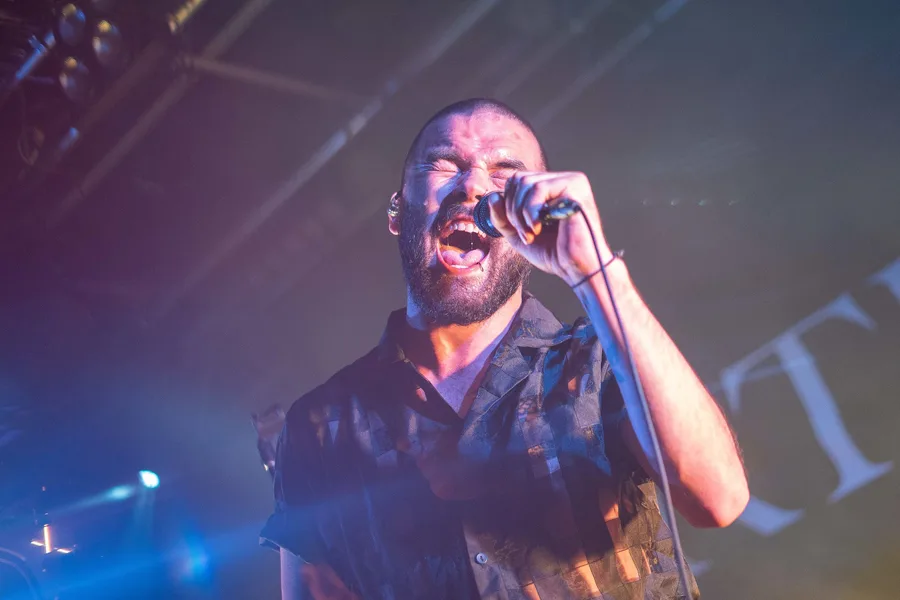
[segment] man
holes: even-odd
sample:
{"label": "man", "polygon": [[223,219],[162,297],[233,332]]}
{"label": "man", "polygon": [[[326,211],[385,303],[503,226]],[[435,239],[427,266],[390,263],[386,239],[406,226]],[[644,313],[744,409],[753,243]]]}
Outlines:
{"label": "man", "polygon": [[[276,510],[262,533],[263,540],[281,548],[283,598],[488,599],[688,598],[679,584],[670,535],[655,503],[653,455],[626,353],[600,268],[604,263],[657,431],[677,510],[695,527],[725,527],[740,515],[749,497],[739,451],[722,413],[636,291],[623,260],[609,250],[588,180],[582,173],[548,172],[543,150],[527,122],[501,102],[476,98],[448,106],[426,123],[409,150],[400,187],[388,208],[390,233],[397,235],[408,292],[407,308],[391,315],[378,347],[293,404],[280,439],[276,470]],[[572,287],[590,318],[566,327],[522,288],[532,266],[559,277]],[[490,204],[490,216],[503,238],[486,238],[473,226],[472,211],[479,199],[490,191],[505,191]],[[561,197],[578,203],[584,212],[549,228],[537,216],[542,206]]]}

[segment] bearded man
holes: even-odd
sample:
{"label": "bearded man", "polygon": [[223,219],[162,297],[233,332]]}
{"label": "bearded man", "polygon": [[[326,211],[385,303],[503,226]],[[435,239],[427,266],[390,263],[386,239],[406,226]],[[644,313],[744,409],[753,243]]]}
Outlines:
{"label": "bearded man", "polygon": [[[739,450],[723,414],[635,289],[623,259],[608,248],[588,179],[581,173],[548,171],[544,150],[527,122],[504,103],[475,98],[447,106],[426,123],[408,151],[400,187],[388,208],[388,230],[397,237],[407,286],[407,307],[391,314],[378,347],[293,404],[278,443],[275,484],[276,509],[262,532],[263,542],[280,548],[283,598],[450,599],[662,599],[698,596],[692,576],[687,591],[680,586],[671,534],[657,507],[654,480],[659,477],[623,338],[600,267],[604,266],[655,426],[676,509],[695,527],[726,527],[742,513],[749,496]],[[532,267],[562,278],[579,298],[588,316],[566,327],[523,288]],[[540,217],[545,206],[560,199],[577,203],[583,213],[548,227]],[[503,237],[485,237],[474,224],[473,210],[480,198],[493,191],[489,217]]]}

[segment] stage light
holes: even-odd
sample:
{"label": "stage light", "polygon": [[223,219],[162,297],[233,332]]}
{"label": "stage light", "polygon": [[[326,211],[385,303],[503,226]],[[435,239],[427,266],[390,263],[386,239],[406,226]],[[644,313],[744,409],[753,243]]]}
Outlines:
{"label": "stage light", "polygon": [[198,545],[193,545],[187,549],[187,551],[182,558],[180,567],[181,575],[184,579],[191,580],[196,580],[204,578],[208,574],[209,566],[209,556],[205,550]]}
{"label": "stage light", "polygon": [[95,26],[91,44],[98,62],[104,67],[108,69],[115,69],[121,67],[125,61],[125,51],[123,39],[119,28],[108,20],[101,20]]}
{"label": "stage light", "polygon": [[134,486],[128,485],[121,485],[110,489],[106,494],[107,499],[112,500],[124,500],[134,495],[135,491]]}
{"label": "stage light", "polygon": [[75,103],[83,103],[89,99],[91,92],[90,72],[84,63],[73,57],[68,57],[63,61],[63,65],[59,77],[59,82],[62,89],[66,96]]}
{"label": "stage light", "polygon": [[183,4],[178,7],[175,11],[167,15],[166,20],[171,34],[175,35],[183,29],[187,21],[189,21],[200,7],[207,1],[205,0],[186,0]]}
{"label": "stage light", "polygon": [[64,42],[70,45],[76,45],[82,40],[86,24],[86,17],[84,12],[77,6],[71,3],[63,6],[59,13],[58,26],[59,35]]}
{"label": "stage light", "polygon": [[151,489],[158,488],[160,481],[158,475],[151,471],[145,470],[139,471],[139,477],[141,482],[144,487]]}

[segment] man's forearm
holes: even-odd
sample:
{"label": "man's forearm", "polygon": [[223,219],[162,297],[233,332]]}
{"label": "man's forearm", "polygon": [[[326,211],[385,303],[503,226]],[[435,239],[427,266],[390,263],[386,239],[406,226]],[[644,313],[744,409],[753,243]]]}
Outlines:
{"label": "man's forearm", "polygon": [[304,590],[304,586],[301,579],[301,569],[304,563],[289,551],[285,549],[280,549],[280,570],[281,592],[282,600],[305,600],[308,596]]}
{"label": "man's forearm", "polygon": [[[644,390],[678,508],[692,524],[699,526],[725,526],[740,515],[748,499],[747,482],[737,446],[724,416],[677,347],[647,307],[634,286],[623,260],[614,260],[606,270]],[[575,290],[593,323],[620,387],[639,447],[635,449],[655,472],[652,446],[622,338],[602,274],[598,274]]]}
{"label": "man's forearm", "polygon": [[357,595],[349,591],[331,567],[326,564],[308,564],[287,550],[281,548],[281,588],[282,600],[359,600]]}

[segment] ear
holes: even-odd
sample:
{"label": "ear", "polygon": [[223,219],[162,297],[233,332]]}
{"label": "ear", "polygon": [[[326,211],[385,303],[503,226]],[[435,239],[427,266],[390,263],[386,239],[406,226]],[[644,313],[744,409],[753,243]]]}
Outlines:
{"label": "ear", "polygon": [[391,196],[388,210],[387,208],[388,224],[388,229],[390,233],[396,236],[399,235],[399,214],[400,216],[402,197],[400,192],[396,192]]}

